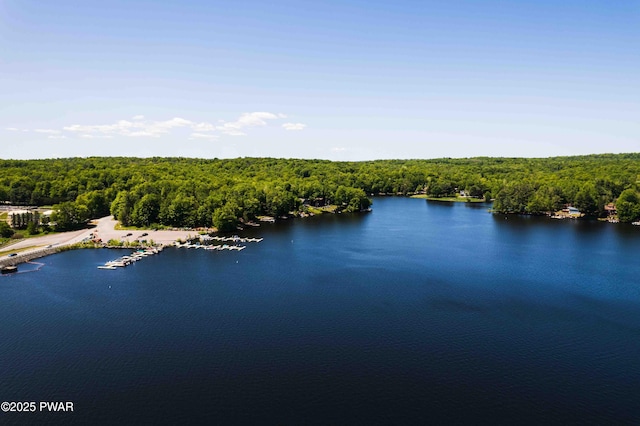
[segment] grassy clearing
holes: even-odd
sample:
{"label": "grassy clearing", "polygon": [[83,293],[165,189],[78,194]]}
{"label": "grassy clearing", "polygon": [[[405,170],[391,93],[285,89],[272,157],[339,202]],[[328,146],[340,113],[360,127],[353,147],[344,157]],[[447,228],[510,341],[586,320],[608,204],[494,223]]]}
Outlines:
{"label": "grassy clearing", "polygon": [[335,213],[335,212],[338,207],[337,205],[328,205],[326,206],[321,207],[317,207],[307,206],[307,208],[308,212],[313,214],[316,215],[326,213]]}

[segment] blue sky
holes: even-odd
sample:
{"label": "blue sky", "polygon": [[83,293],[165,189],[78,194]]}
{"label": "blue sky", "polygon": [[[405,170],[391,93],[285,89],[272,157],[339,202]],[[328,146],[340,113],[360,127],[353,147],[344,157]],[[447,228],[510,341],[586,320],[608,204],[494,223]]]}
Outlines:
{"label": "blue sky", "polygon": [[343,1],[67,1],[0,0],[0,158],[40,158],[99,155],[218,157],[261,156],[350,160],[487,156],[546,156],[640,151],[640,1],[541,0]]}

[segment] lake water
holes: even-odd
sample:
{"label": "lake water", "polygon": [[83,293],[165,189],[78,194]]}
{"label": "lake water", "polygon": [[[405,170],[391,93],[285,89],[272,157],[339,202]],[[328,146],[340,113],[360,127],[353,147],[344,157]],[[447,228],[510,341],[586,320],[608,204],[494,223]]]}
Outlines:
{"label": "lake water", "polygon": [[74,413],[0,413],[0,424],[46,420],[68,424],[131,423],[297,424],[552,423],[639,424],[640,413],[640,229],[630,226],[528,217],[506,217],[487,213],[487,205],[451,204],[404,198],[375,198],[373,213],[317,217],[266,225],[241,235],[265,237],[240,252],[169,249],[121,270],[99,270],[95,267],[126,252],[110,250],[75,250],[40,259],[45,265],[40,271],[0,277],[0,401],[73,401]]}

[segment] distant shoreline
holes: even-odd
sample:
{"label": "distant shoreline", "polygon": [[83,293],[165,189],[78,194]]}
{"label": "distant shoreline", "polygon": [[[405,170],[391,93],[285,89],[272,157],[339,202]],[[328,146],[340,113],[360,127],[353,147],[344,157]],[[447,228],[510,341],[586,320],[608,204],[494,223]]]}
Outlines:
{"label": "distant shoreline", "polygon": [[491,203],[482,198],[464,197],[434,197],[423,194],[411,195],[410,198],[423,199],[430,201],[453,202],[460,202],[465,203],[463,202],[480,203]]}

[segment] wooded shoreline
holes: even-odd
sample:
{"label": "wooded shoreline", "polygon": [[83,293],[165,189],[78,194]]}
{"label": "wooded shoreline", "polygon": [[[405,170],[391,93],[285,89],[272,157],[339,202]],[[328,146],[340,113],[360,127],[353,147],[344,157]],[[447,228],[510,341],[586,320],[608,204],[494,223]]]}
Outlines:
{"label": "wooded shoreline", "polygon": [[610,214],[604,207],[614,202],[621,222],[632,222],[640,219],[640,198],[638,192],[640,169],[640,153],[543,158],[479,158],[418,160],[385,160],[354,162],[335,162],[323,160],[256,158],[219,159],[98,157],[36,160],[0,160],[0,200],[17,205],[52,205],[54,212],[50,222],[58,230],[74,229],[90,219],[112,214],[125,226],[144,228],[179,227],[214,227],[222,231],[231,231],[262,216],[308,215],[316,209],[334,205],[337,211],[359,211],[369,209],[371,196],[386,194],[403,195],[422,193],[428,197],[443,199],[463,194],[471,199],[494,199],[493,210],[500,213],[539,214],[574,207],[589,217],[602,218]]}

